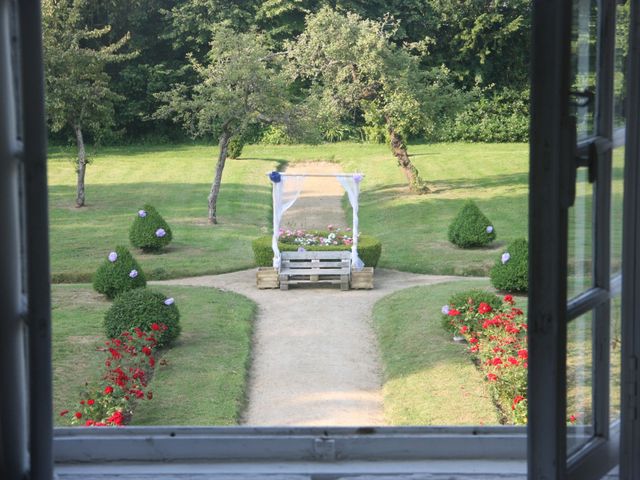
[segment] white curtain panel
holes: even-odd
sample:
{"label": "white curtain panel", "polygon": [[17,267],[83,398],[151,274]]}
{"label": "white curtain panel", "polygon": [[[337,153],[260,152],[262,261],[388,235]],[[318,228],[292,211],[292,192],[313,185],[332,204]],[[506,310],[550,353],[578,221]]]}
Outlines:
{"label": "white curtain panel", "polygon": [[274,254],[273,261],[273,267],[278,270],[280,266],[280,252],[278,246],[278,241],[280,226],[283,214],[292,206],[299,197],[305,177],[296,175],[289,176],[282,175],[280,182],[273,182],[273,225],[272,248]]}
{"label": "white curtain panel", "polygon": [[357,271],[361,271],[364,267],[363,261],[359,258],[357,249],[358,241],[358,228],[359,222],[358,217],[359,201],[359,182],[362,178],[361,174],[356,176],[338,176],[336,177],[347,193],[353,212],[353,224],[352,228],[353,238],[353,242],[351,250],[351,258],[352,268]]}

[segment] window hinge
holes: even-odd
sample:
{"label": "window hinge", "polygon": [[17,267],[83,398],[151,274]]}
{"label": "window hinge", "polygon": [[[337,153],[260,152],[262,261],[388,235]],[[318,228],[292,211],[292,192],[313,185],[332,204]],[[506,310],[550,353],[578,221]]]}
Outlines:
{"label": "window hinge", "polygon": [[336,459],[335,444],[335,440],[330,438],[321,437],[314,439],[314,454],[316,459],[322,461],[333,461]]}

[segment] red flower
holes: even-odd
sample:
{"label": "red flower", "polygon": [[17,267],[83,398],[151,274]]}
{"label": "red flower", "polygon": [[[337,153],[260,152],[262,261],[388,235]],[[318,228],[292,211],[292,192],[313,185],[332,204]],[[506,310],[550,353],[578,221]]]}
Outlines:
{"label": "red flower", "polygon": [[512,405],[512,410],[515,410],[517,404],[524,400],[526,398],[522,397],[524,396],[518,395],[514,397]]}
{"label": "red flower", "polygon": [[503,301],[507,303],[513,303],[513,299],[512,295],[508,294],[504,296]]}
{"label": "red flower", "polygon": [[68,412],[69,414],[69,410],[65,409],[66,410],[62,410],[60,413],[60,416],[65,416]]}
{"label": "red flower", "polygon": [[468,331],[468,327],[465,325],[460,328],[460,333],[464,334],[465,333]]}
{"label": "red flower", "polygon": [[468,341],[473,344],[477,344],[479,340],[477,339],[479,338],[473,337]]}
{"label": "red flower", "polygon": [[153,357],[149,357],[149,365],[153,368],[155,365],[155,359]]}
{"label": "red flower", "polygon": [[109,350],[109,351],[111,354],[112,358],[117,359],[123,358],[122,357],[122,355],[116,350],[110,347]]}
{"label": "red flower", "polygon": [[510,364],[514,365],[518,365],[518,363],[519,363],[517,359],[513,357],[508,357],[507,359]]}
{"label": "red flower", "polygon": [[82,418],[82,414],[81,412],[77,412],[74,414],[77,419],[78,419]]}
{"label": "red flower", "polygon": [[484,314],[488,313],[492,311],[492,309],[490,305],[484,302],[481,302],[479,305],[478,309],[478,313],[483,314]]}
{"label": "red flower", "polygon": [[498,378],[497,375],[496,375],[492,373],[488,373],[487,375],[487,379],[490,381],[497,381]]}
{"label": "red flower", "polygon": [[152,330],[156,331],[160,330],[160,326],[156,323],[152,323],[151,327],[152,329]]}
{"label": "red flower", "polygon": [[106,386],[104,390],[104,394],[111,394],[113,391],[114,390],[112,386],[108,385],[109,386]]}
{"label": "red flower", "polygon": [[474,352],[478,352],[479,348],[477,345],[475,345],[469,349],[471,350],[469,351],[476,353]]}
{"label": "red flower", "polygon": [[148,346],[144,346],[142,349],[142,351],[146,356],[150,356],[152,352],[152,351]]}
{"label": "red flower", "polygon": [[86,404],[85,403],[85,400],[81,400],[79,403],[82,405]]}
{"label": "red flower", "polygon": [[92,405],[94,405],[95,401],[94,399],[88,399],[87,402],[87,404],[91,406]]}
{"label": "red flower", "polygon": [[144,392],[140,390],[137,390],[134,392],[137,398],[143,398],[144,396]]}
{"label": "red flower", "polygon": [[450,309],[448,313],[449,316],[455,316],[460,315],[460,312],[458,310],[454,309]]}
{"label": "red flower", "polygon": [[122,425],[124,421],[124,416],[121,411],[115,411],[112,416],[107,419],[107,423],[111,423],[117,425]]}
{"label": "red flower", "polygon": [[571,414],[568,420],[571,423],[575,423],[577,419],[576,415],[572,414],[572,416]]}
{"label": "red flower", "polygon": [[96,423],[94,422],[96,421],[90,419],[86,420],[85,425],[86,426],[92,426]]}
{"label": "red flower", "polygon": [[496,357],[495,358],[491,360],[493,361],[491,363],[495,366],[500,365],[504,364],[503,363],[501,359],[502,358]]}
{"label": "red flower", "polygon": [[518,357],[522,359],[528,359],[528,350],[526,349],[522,349],[518,351]]}

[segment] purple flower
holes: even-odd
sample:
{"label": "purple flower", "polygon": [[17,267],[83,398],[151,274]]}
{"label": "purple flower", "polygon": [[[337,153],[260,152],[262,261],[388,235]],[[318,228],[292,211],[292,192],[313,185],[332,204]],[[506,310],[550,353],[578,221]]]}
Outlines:
{"label": "purple flower", "polygon": [[108,256],[108,260],[113,263],[114,262],[117,260],[118,256],[116,252],[110,252],[110,254]]}
{"label": "purple flower", "polygon": [[300,252],[306,252],[306,251],[303,247],[299,247],[297,251]]}
{"label": "purple flower", "polygon": [[506,252],[502,254],[501,259],[502,264],[506,264],[509,260],[510,258],[510,254],[507,252]]}
{"label": "purple flower", "polygon": [[441,311],[444,315],[448,315],[449,311],[449,305],[444,305],[441,310]]}
{"label": "purple flower", "polygon": [[134,269],[130,271],[129,276],[131,279],[136,278],[138,275],[138,271]]}
{"label": "purple flower", "polygon": [[364,175],[360,173],[356,173],[353,175],[353,179],[355,183],[360,183],[362,180],[364,176]]}
{"label": "purple flower", "polygon": [[169,306],[173,304],[174,304],[174,298],[170,297],[171,298],[167,298],[164,302],[165,305]]}
{"label": "purple flower", "polygon": [[494,229],[493,230],[493,225],[492,227],[491,225],[486,227],[486,232],[490,234],[491,233],[492,233]]}
{"label": "purple flower", "polygon": [[276,171],[272,171],[269,175],[270,180],[274,183],[278,183],[281,181],[281,177],[280,173]]}
{"label": "purple flower", "polygon": [[138,211],[138,216],[142,218],[146,217],[147,216],[147,212],[146,211],[141,209],[141,210]]}
{"label": "purple flower", "polygon": [[156,237],[161,238],[165,236],[166,235],[166,231],[162,228],[158,228],[155,233]]}

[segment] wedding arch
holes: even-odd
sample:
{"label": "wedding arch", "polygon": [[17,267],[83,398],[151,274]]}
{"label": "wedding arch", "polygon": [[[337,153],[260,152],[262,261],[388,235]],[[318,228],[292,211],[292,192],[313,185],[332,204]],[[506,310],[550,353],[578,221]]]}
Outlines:
{"label": "wedding arch", "polygon": [[280,226],[283,215],[296,201],[299,197],[306,177],[335,177],[346,192],[352,209],[353,215],[352,225],[353,241],[351,248],[351,266],[354,271],[361,271],[365,266],[358,254],[358,231],[359,222],[358,218],[359,200],[359,185],[365,175],[359,173],[317,174],[288,174],[274,171],[268,174],[273,186],[272,194],[273,202],[273,233],[272,237],[273,265],[275,269],[280,269],[281,257],[278,241]]}

